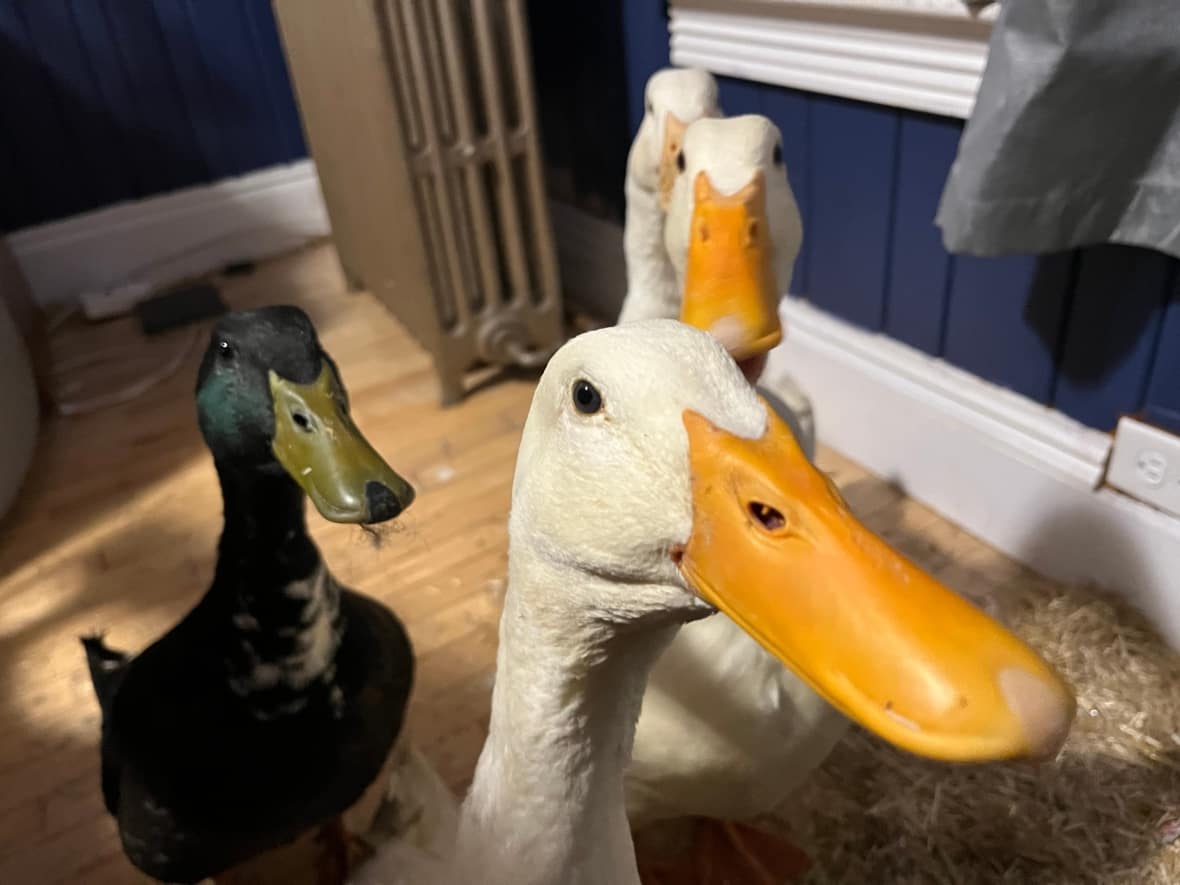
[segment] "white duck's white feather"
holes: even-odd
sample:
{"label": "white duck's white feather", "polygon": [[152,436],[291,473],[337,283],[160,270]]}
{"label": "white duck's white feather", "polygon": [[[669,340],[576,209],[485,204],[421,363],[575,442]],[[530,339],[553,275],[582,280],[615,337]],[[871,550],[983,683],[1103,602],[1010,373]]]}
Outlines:
{"label": "white duck's white feather", "polygon": [[[711,336],[673,321],[659,320],[589,332],[567,343],[550,361],[535,394],[519,448],[510,515],[509,568],[489,731],[461,817],[455,855],[444,867],[402,845],[388,846],[357,879],[371,885],[477,882],[493,885],[636,885],[638,877],[624,801],[623,780],[648,672],[681,623],[708,615],[712,610],[687,589],[670,552],[687,541],[692,527],[691,478],[683,411],[692,409],[735,435],[754,439],[766,432],[768,414],[727,354]],[[592,416],[579,413],[570,393],[579,379],[589,380],[602,394],[603,408]]]}
{"label": "white duck's white feather", "polygon": [[628,287],[618,321],[625,322],[655,318],[674,318],[679,314],[680,290],[664,244],[663,227],[665,214],[659,199],[659,167],[666,115],[672,113],[684,124],[718,114],[716,81],[708,72],[697,69],[664,69],[650,77],[645,90],[645,113],[628,155],[625,183],[626,211],[624,226],[624,250]]}

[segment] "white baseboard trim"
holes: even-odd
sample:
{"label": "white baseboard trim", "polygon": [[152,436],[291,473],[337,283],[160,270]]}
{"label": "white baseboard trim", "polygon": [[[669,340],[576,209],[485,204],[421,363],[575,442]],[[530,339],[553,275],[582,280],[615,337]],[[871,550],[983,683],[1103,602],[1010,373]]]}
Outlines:
{"label": "white baseboard trim", "polygon": [[201,186],[106,208],[12,233],[7,240],[39,303],[46,305],[71,300],[84,291],[107,289],[137,280],[161,285],[213,270],[235,260],[256,260],[286,251],[331,232],[313,161],[305,160]]}
{"label": "white baseboard trim", "polygon": [[1094,583],[1119,592],[1145,613],[1174,647],[1180,647],[1180,520],[1100,485],[1112,437],[1087,428],[1061,415],[884,336],[866,333],[797,300],[784,301],[785,341],[771,356],[766,379],[773,392],[776,374],[789,373],[812,400],[820,440],[900,487],[970,533],[1039,572],[1064,581]]}
{"label": "white baseboard trim", "polygon": [[[993,22],[998,14],[998,0],[897,0],[745,0],[744,6],[757,7],[767,14],[814,14],[817,9],[825,9],[845,13],[869,15],[900,15],[936,19]],[[670,6],[675,10],[689,9],[724,12],[733,7],[733,0],[671,0]]]}
{"label": "white baseboard trim", "polygon": [[[919,15],[897,17],[896,27],[807,18],[789,4],[773,4],[792,15],[735,13],[692,9],[674,9],[670,19],[672,63],[678,66],[705,68],[717,74],[965,119],[970,116],[986,61],[988,46],[986,34],[975,24],[973,33],[954,34],[905,25],[922,20]],[[869,11],[869,6],[839,4],[843,9]],[[946,21],[945,12],[934,17]]]}

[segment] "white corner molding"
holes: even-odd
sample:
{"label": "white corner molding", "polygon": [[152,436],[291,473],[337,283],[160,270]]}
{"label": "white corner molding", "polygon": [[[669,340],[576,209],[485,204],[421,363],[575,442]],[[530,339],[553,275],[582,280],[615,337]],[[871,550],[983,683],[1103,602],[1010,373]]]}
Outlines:
{"label": "white corner molding", "polygon": [[788,373],[811,398],[820,439],[995,548],[1041,573],[1067,582],[1094,583],[1117,591],[1146,614],[1174,647],[1180,648],[1180,595],[1175,589],[1180,570],[1180,520],[1101,485],[1112,438],[889,338],[860,330],[795,299],[784,300],[785,341],[772,353],[765,384],[773,392],[776,378]]}
{"label": "white corner molding", "polygon": [[[906,22],[932,18],[945,23],[951,16],[945,8],[934,13],[928,6],[944,7],[941,3],[876,2],[825,4],[850,12],[900,11],[896,7],[909,7],[910,16],[895,15],[888,28],[877,22],[858,24],[820,18],[808,19],[793,8],[795,4],[766,4],[791,10],[792,15],[735,13],[675,7],[671,15],[671,60],[676,66],[701,67],[717,74],[964,119],[970,116],[986,61],[988,44],[983,32],[944,33],[945,29],[906,26]],[[960,6],[959,18],[970,22]]]}
{"label": "white corner molding", "polygon": [[85,291],[104,290],[135,281],[162,285],[217,269],[233,261],[262,259],[294,248],[331,232],[313,161],[305,160],[199,186],[117,205],[13,233],[6,239],[41,305],[69,301]]}
{"label": "white corner molding", "polygon": [[[994,0],[925,0],[754,0],[768,10],[803,10],[821,7],[848,12],[902,14],[958,20],[977,19],[987,21],[994,20],[998,10],[998,2]],[[717,9],[731,0],[694,0],[688,5]],[[673,7],[683,0],[673,0]]]}

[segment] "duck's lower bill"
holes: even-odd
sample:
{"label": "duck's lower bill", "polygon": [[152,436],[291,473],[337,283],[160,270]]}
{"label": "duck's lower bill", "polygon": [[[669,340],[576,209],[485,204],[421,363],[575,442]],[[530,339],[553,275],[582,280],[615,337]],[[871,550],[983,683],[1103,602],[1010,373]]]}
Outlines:
{"label": "duck's lower bill", "polygon": [[1065,740],[1074,717],[1075,697],[1059,675],[1032,649],[990,617],[892,549],[853,515],[832,482],[808,461],[786,425],[768,408],[769,428],[760,439],[743,439],[720,429],[696,413],[684,412],[692,470],[693,525],[690,539],[678,555],[681,572],[697,594],[731,618],[845,715],[902,749],[933,759],[961,762],[1053,757]]}

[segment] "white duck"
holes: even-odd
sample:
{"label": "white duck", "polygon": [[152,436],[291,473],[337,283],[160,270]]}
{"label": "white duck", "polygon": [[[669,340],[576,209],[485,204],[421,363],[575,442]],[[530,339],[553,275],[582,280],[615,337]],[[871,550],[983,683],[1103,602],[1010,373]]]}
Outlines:
{"label": "white duck", "polygon": [[[644,699],[627,786],[628,813],[637,829],[660,819],[694,816],[730,821],[750,819],[778,808],[831,750],[847,729],[848,721],[726,616],[686,626],[656,664]],[[752,381],[760,376],[767,351],[782,339],[777,307],[798,253],[802,235],[800,216],[786,176],[779,131],[769,119],[754,115],[722,119],[703,119],[690,125],[684,137],[666,223],[666,248],[683,293],[681,318],[721,339]],[[793,428],[809,459],[814,455],[814,435],[788,407],[776,409]],[[740,843],[744,830],[727,825],[724,837]],[[747,844],[738,854],[755,851]],[[788,851],[788,866],[797,853]]]}
{"label": "white duck", "polygon": [[1075,703],[1067,688],[1036,654],[988,617],[892,551],[851,516],[833,485],[809,463],[787,428],[759,399],[721,346],[707,334],[673,321],[654,321],[582,334],[558,350],[542,376],[522,435],[512,496],[508,578],[489,731],[462,813],[454,862],[433,879],[400,877],[396,845],[368,870],[368,882],[475,882],[498,885],[635,885],[639,879],[623,800],[625,772],[648,671],[681,625],[723,610],[846,711],[888,739],[950,758],[989,759],[1053,753],[1066,734]]}
{"label": "white duck", "polygon": [[664,228],[665,248],[677,280],[677,317],[709,332],[724,343],[739,363],[757,363],[743,368],[752,379],[758,377],[765,354],[783,339],[778,310],[802,242],[802,222],[783,160],[781,133],[772,121],[758,114],[697,121],[687,129],[676,161],[677,175],[673,181]]}
{"label": "white duck", "polygon": [[[624,255],[627,278],[627,290],[618,319],[619,324],[643,319],[680,317],[685,254],[669,255],[665,234],[673,186],[681,172],[676,166],[686,129],[698,120],[723,116],[718,103],[718,86],[713,76],[703,69],[667,68],[652,74],[645,87],[645,112],[629,152],[625,182],[626,210],[624,226]],[[800,245],[802,232],[797,207],[788,185],[783,191],[773,181],[768,193],[768,216],[776,219],[776,269],[785,289]],[[791,424],[804,435],[805,447],[814,447],[814,424],[811,403],[791,378],[779,378],[776,387],[790,413]],[[785,169],[781,168],[767,178],[786,182]],[[688,215],[673,224],[683,224]]]}
{"label": "white duck", "polygon": [[655,72],[645,86],[645,113],[628,155],[625,183],[626,211],[624,226],[624,253],[627,275],[627,291],[619,317],[619,323],[652,318],[676,318],[680,309],[680,287],[664,244],[665,211],[677,173],[675,164],[686,127],[700,118],[719,116],[718,88],[714,77],[705,70],[668,68]]}

